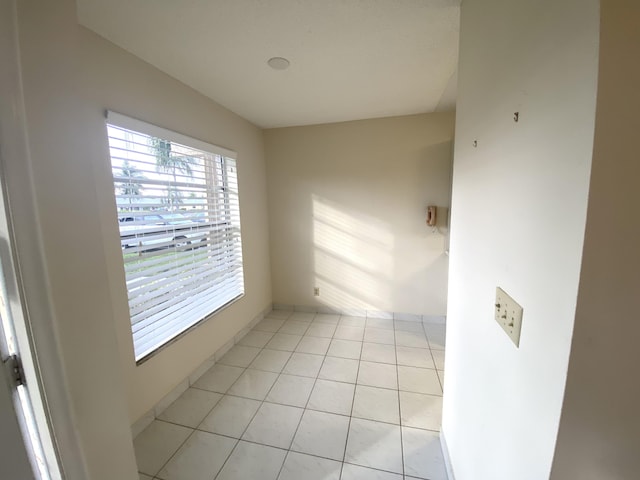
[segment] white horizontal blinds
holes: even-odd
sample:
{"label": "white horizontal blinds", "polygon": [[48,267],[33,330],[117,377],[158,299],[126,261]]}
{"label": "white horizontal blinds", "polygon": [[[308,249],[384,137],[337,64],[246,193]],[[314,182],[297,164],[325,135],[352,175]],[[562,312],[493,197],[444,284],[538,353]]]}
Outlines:
{"label": "white horizontal blinds", "polygon": [[[244,287],[236,163],[230,152],[138,121],[110,113],[108,119],[108,135],[122,250],[123,254],[136,359],[140,360],[190,327],[243,294]],[[208,149],[193,148],[192,143]]]}

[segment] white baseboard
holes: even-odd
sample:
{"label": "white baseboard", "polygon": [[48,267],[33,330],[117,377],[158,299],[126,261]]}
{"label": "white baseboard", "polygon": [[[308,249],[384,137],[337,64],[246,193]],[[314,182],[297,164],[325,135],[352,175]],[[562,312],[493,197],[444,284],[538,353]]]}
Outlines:
{"label": "white baseboard", "polygon": [[251,322],[237,333],[232,339],[217,350],[189,375],[158,402],[146,413],[131,425],[132,437],[134,438],[152,423],[154,419],[161,415],[163,411],[167,408],[217,362],[226,353],[246,335],[249,331],[269,314],[272,310],[272,305],[268,305],[266,308],[253,318]]}
{"label": "white baseboard", "polygon": [[369,310],[349,308],[342,309],[335,307],[321,306],[296,305],[273,303],[273,310],[289,311],[312,313],[335,314],[356,317],[363,317],[383,319],[409,321],[438,324],[446,324],[446,316],[442,315],[418,314],[373,310]]}
{"label": "white baseboard", "polygon": [[290,311],[294,310],[293,305],[279,304],[275,303],[272,306],[274,311],[275,310],[285,310]]}
{"label": "white baseboard", "polygon": [[441,429],[440,433],[440,437],[441,447],[442,451],[447,474],[448,480],[455,480],[455,477],[449,453],[449,450],[447,445],[445,436],[443,431]]}
{"label": "white baseboard", "polygon": [[139,434],[151,424],[155,418],[154,409],[152,409],[140,418],[136,421],[135,421],[131,427],[132,434],[132,438],[136,438]]}

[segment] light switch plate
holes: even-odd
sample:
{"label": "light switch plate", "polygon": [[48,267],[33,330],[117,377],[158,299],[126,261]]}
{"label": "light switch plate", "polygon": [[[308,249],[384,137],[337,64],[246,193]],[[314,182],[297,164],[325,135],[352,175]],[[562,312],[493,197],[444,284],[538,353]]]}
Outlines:
{"label": "light switch plate", "polygon": [[495,320],[503,329],[518,348],[520,338],[523,312],[522,307],[511,297],[503,290],[499,286],[496,289],[495,314]]}

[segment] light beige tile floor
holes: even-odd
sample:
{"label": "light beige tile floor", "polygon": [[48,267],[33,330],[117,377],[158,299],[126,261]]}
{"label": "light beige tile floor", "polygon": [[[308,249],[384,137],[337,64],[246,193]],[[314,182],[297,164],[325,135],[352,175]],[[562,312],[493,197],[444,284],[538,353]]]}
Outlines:
{"label": "light beige tile floor", "polygon": [[263,320],[134,440],[141,480],[375,480],[446,479],[438,432],[441,422],[445,338],[444,325],[379,318],[365,318],[301,312],[274,311]]}

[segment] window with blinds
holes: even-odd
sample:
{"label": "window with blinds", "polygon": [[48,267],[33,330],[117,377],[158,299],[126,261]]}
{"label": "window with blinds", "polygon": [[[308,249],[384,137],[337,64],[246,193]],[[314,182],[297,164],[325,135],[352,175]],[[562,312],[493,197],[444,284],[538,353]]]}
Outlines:
{"label": "window with blinds", "polygon": [[140,361],[184,332],[243,295],[244,287],[238,188],[235,153],[113,112],[108,112],[107,126],[121,245],[124,263],[136,362]]}

